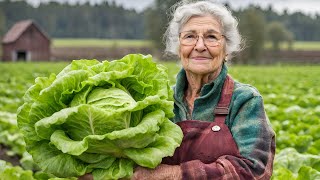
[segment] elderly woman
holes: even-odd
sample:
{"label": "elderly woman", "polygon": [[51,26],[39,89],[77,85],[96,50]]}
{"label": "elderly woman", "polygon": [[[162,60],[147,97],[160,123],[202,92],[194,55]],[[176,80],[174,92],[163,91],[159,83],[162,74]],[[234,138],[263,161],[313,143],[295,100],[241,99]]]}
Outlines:
{"label": "elderly woman", "polygon": [[271,179],[275,147],[274,133],[265,112],[261,95],[254,87],[234,81],[227,73],[228,69],[226,63],[240,48],[241,39],[237,27],[237,21],[225,7],[208,1],[201,1],[193,3],[179,2],[165,35],[167,51],[179,56],[183,67],[177,76],[177,81],[174,91],[175,106],[174,110],[175,116],[173,120],[182,128],[184,135],[183,143],[175,152],[174,156],[165,158],[162,163],[155,169],[150,169],[139,167],[135,169],[133,179],[256,179]]}

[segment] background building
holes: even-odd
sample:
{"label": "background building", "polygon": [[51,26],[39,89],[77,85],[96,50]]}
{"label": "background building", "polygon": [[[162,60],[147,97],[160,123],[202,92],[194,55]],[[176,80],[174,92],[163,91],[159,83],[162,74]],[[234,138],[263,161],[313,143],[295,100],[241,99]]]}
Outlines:
{"label": "background building", "polygon": [[12,26],[10,30],[4,35],[2,42],[3,61],[46,61],[50,59],[50,40],[47,34],[40,29],[38,25],[37,25],[31,20],[24,20],[18,22]]}

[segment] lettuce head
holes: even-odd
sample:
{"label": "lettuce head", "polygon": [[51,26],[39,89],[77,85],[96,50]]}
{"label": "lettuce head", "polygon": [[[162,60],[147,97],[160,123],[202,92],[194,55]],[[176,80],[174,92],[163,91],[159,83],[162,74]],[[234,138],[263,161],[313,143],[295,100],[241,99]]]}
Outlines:
{"label": "lettuce head", "polygon": [[127,178],[131,176],[135,165],[152,168],[160,164],[163,157],[172,156],[175,150],[180,144],[183,136],[180,128],[169,120],[174,116],[173,111],[172,91],[169,85],[167,70],[164,66],[154,63],[151,56],[146,56],[139,54],[130,54],[119,60],[110,61],[84,60],[75,60],[61,71],[58,75],[52,74],[48,77],[39,77],[35,79],[35,84],[28,89],[24,96],[24,103],[18,110],[17,116],[18,120],[18,126],[24,137],[27,150],[41,169],[58,177],[77,177],[87,173],[92,173],[95,179],[112,179]]}

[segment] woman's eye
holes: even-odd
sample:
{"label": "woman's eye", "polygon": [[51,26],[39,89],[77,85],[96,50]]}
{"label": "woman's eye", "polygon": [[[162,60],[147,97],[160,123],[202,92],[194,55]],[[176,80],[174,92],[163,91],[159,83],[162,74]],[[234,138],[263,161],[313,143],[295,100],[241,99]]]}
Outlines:
{"label": "woman's eye", "polygon": [[214,35],[208,35],[204,38],[211,40],[217,40],[217,37]]}
{"label": "woman's eye", "polygon": [[188,35],[187,36],[186,34],[185,39],[192,39],[196,38],[196,35],[190,34]]}

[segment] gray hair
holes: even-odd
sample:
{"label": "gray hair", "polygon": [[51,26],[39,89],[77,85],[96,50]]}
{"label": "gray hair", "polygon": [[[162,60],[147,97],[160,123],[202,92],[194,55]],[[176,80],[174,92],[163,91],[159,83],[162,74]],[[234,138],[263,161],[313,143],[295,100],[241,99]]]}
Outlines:
{"label": "gray hair", "polygon": [[241,43],[242,39],[238,29],[238,23],[236,19],[232,14],[230,10],[229,10],[224,6],[220,4],[215,3],[211,1],[203,1],[193,2],[189,0],[185,0],[180,2],[179,2],[172,7],[172,19],[169,23],[169,25],[164,35],[164,39],[166,46],[165,52],[171,54],[178,55],[178,51],[180,43],[179,42],[179,33],[181,29],[184,25],[191,17],[198,16],[211,15],[219,20],[222,26],[222,32],[226,38],[226,53],[228,56],[228,60],[237,52],[241,51]]}

